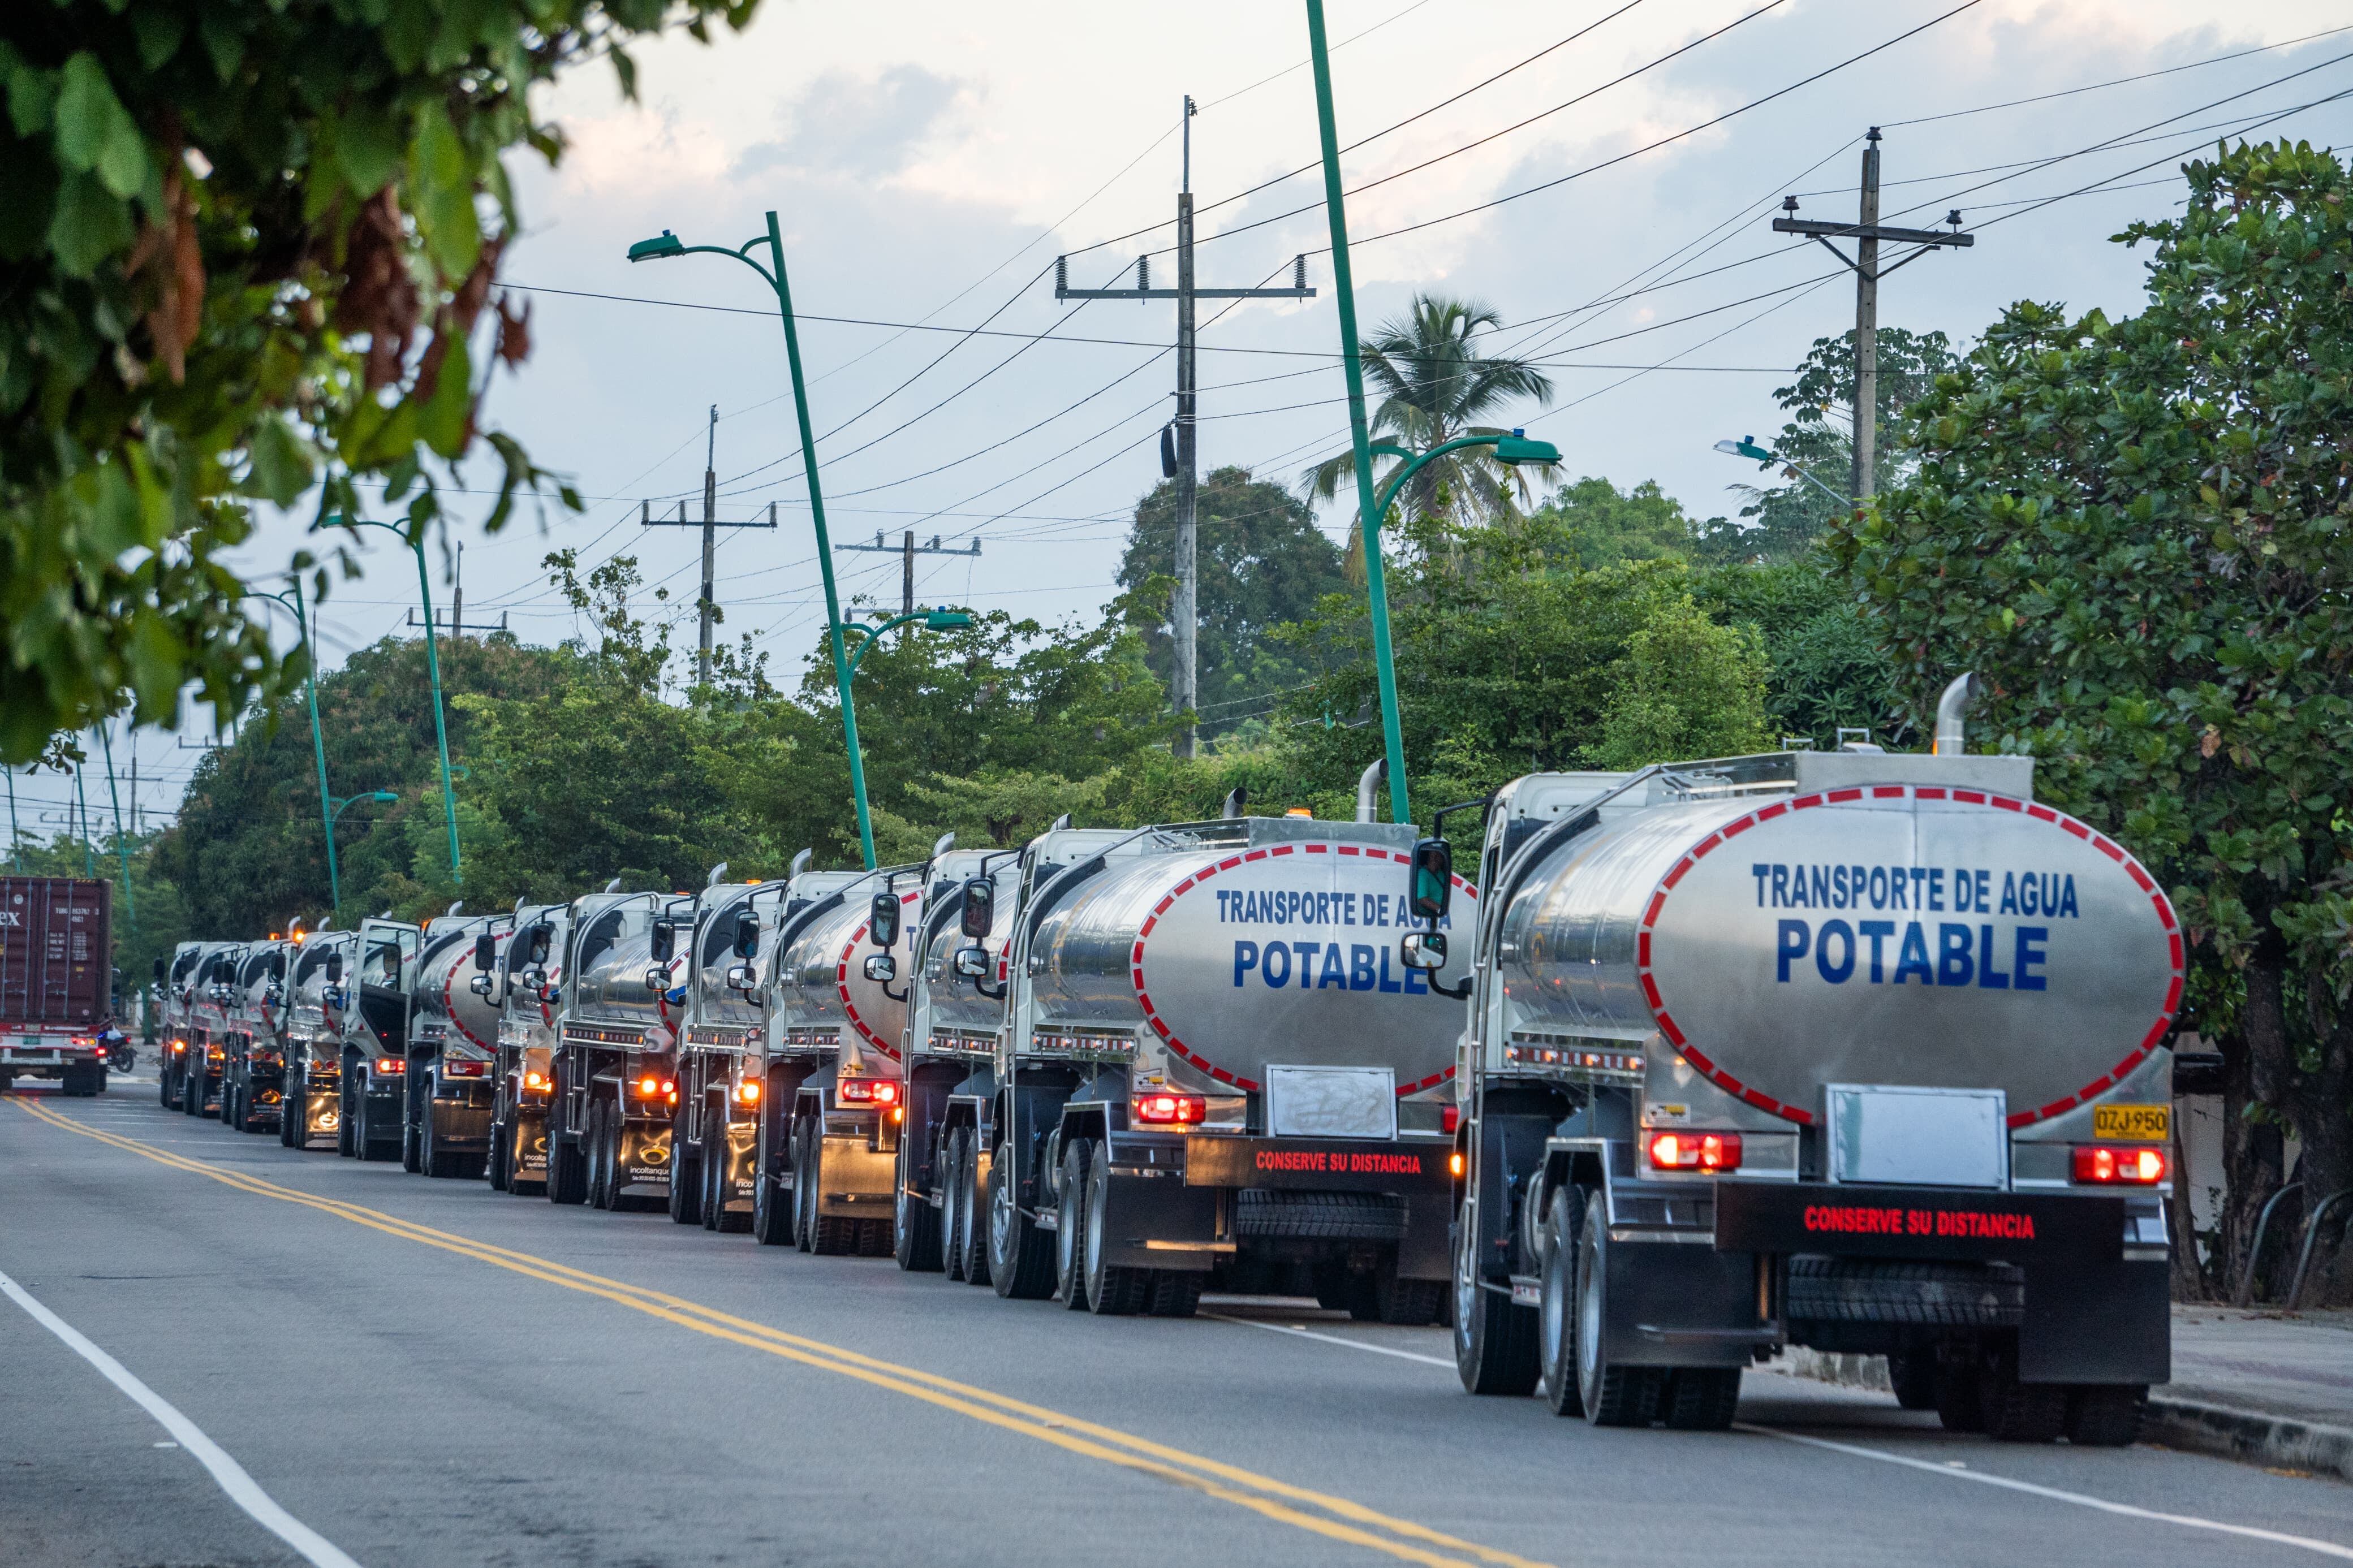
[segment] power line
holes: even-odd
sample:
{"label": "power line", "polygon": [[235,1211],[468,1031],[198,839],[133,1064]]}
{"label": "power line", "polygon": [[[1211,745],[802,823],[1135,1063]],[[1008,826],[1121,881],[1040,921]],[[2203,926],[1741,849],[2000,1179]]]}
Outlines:
{"label": "power line", "polygon": [[2037,103],[2168,76],[2284,48],[2353,30],[2353,24],[2306,35],[2300,37],[2189,62],[2177,66],[2001,102],[1909,119],[1882,122],[1888,129],[1938,121]]}

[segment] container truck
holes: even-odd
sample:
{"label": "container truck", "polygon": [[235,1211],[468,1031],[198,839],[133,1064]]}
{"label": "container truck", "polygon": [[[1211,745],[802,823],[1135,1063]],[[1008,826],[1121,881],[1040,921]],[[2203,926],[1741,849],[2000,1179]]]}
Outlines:
{"label": "container truck", "polygon": [[[935,853],[910,947],[913,962],[905,1038],[907,1105],[900,1144],[894,1217],[894,1253],[903,1269],[940,1271],[977,1285],[988,1281],[985,1240],[973,1222],[975,1189],[968,1174],[992,1125],[997,1037],[1004,1018],[1003,953],[1011,925],[1020,850],[948,851],[944,842]],[[975,980],[957,973],[955,955],[965,946],[980,947],[987,973]],[[965,884],[986,879],[991,894],[966,904]]]}
{"label": "container truck", "polygon": [[782,921],[787,885],[785,881],[725,884],[725,863],[714,868],[683,931],[675,909],[668,916],[676,940],[688,943],[679,978],[682,988],[678,1069],[679,1098],[673,1123],[670,1212],[674,1221],[730,1233],[751,1229],[754,1202],[754,1172],[763,1079],[757,1067],[764,1027],[758,977],[768,943]]}
{"label": "container truck", "polygon": [[[1468,1023],[1454,1295],[1461,1380],[1474,1394],[1544,1393],[1554,1411],[1600,1425],[1721,1428],[1732,1420],[1744,1368],[1788,1345],[1885,1356],[1899,1401],[2005,1440],[2129,1443],[2149,1384],[2168,1379],[2168,1035],[2182,994],[2183,936],[2165,893],[2130,854],[2094,828],[2034,800],[2031,758],[1962,753],[1966,677],[1945,693],[1933,755],[1894,755],[1867,746],[1665,764],[1630,773],[1535,773],[1501,790],[1485,817]],[[1440,911],[1451,850],[1435,839],[1417,847],[1416,913]],[[1435,963],[1444,932],[1404,936],[1405,963]]]}
{"label": "container truck", "polygon": [[282,1035],[284,1061],[280,1142],[288,1148],[307,1149],[322,1140],[339,1140],[341,1124],[341,1073],[357,934],[350,931],[322,931],[311,933],[300,944],[287,981],[286,1018]]}
{"label": "container truck", "polygon": [[555,1014],[548,997],[561,986],[561,958],[569,920],[569,905],[517,905],[511,930],[494,941],[489,969],[480,970],[480,942],[477,939],[476,973],[468,985],[499,1008],[492,1068],[487,1178],[492,1188],[522,1196],[544,1193],[548,1161],[547,1114],[552,1087],[552,1062],[556,1036]]}
{"label": "container truck", "polygon": [[859,872],[803,872],[789,879],[763,997],[764,1021],[754,1142],[754,1235],[765,1244],[791,1241],[809,1253],[882,1256],[891,1250],[897,1145],[903,1110],[902,1043],[908,991],[899,979],[910,966],[908,926],[922,896],[920,865]]}
{"label": "container truck", "polygon": [[[1363,1319],[1429,1323],[1440,1310],[1448,1268],[1450,1112],[1459,1015],[1424,973],[1395,963],[1390,941],[1403,915],[1398,875],[1416,842],[1409,826],[1238,816],[1136,831],[1050,830],[1025,849],[1006,977],[982,1181],[989,1280],[1000,1296],[1055,1298],[1099,1313],[1190,1315],[1204,1289],[1311,1295]],[[996,988],[987,950],[977,942],[957,951],[957,972]],[[993,883],[966,883],[965,909],[993,897]]]}
{"label": "container truck", "polygon": [[385,915],[363,920],[354,946],[355,973],[346,972],[345,990],[357,994],[340,1010],[344,1022],[339,1078],[338,1152],[367,1162],[400,1158],[404,1142],[406,1050],[410,1001],[408,983],[415,973],[422,927]]}
{"label": "container truck", "polygon": [[66,1095],[87,1098],[102,1092],[106,1085],[108,1041],[103,1037],[112,1026],[111,883],[99,879],[0,875],[0,1091],[18,1078],[56,1079]]}
{"label": "container truck", "polygon": [[191,1116],[216,1115],[224,1079],[237,978],[242,967],[248,943],[219,943],[200,963],[190,994],[188,1011],[189,1039],[179,1108]]}
{"label": "container truck", "polygon": [[670,1004],[674,952],[657,953],[656,916],[670,896],[652,892],[621,892],[617,882],[604,891],[573,902],[560,977],[547,987],[558,1030],[551,1065],[546,1194],[551,1201],[614,1210],[667,1204],[670,1178],[670,1129],[677,1090],[675,1037]]}
{"label": "container truck", "polygon": [[427,923],[409,980],[402,1154],[404,1169],[437,1178],[480,1178],[488,1165],[500,1007],[487,989],[473,989],[470,981],[492,968],[500,936],[512,931],[512,916],[465,916],[454,903],[448,913]]}
{"label": "container truck", "polygon": [[226,1124],[248,1134],[276,1129],[284,1095],[284,1040],[286,984],[293,957],[299,953],[300,938],[273,935],[248,947],[230,983],[222,1068],[220,1119]]}

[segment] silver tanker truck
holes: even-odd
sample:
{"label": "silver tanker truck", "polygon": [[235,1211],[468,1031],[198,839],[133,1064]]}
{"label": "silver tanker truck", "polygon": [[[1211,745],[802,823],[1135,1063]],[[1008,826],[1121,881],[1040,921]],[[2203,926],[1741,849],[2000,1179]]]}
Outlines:
{"label": "silver tanker truck", "polygon": [[[1100,1313],[1191,1314],[1204,1289],[1309,1295],[1367,1319],[1429,1323],[1440,1309],[1446,1275],[1453,1052],[1461,1019],[1422,973],[1395,963],[1391,940],[1403,917],[1399,873],[1416,842],[1409,826],[1238,817],[1130,832],[1050,830],[1025,849],[1006,979],[1008,1014],[997,1042],[982,1180],[990,1282],[1001,1296],[1057,1298]],[[956,954],[957,972],[987,984],[997,966],[977,942]],[[977,879],[964,889],[966,914],[994,889]]]}
{"label": "silver tanker truck", "polygon": [[[1666,764],[1634,773],[1531,774],[1494,796],[1485,822],[1466,1044],[1454,1341],[1461,1380],[1475,1394],[1546,1392],[1553,1410],[1603,1425],[1722,1427],[1733,1418],[1743,1368],[1786,1345],[1885,1355],[1901,1403],[2006,1440],[2129,1443],[2149,1384],[2168,1379],[2168,1036],[2182,991],[2183,937],[2165,894],[2128,853],[2097,831],[2034,800],[2031,758],[1961,754],[1967,677],[1945,694],[1935,755],[1890,755],[1868,746]],[[1439,839],[1417,848],[1416,911],[1440,911],[1451,856]],[[1445,942],[1417,932],[1403,939],[1407,963],[1435,963]]]}
{"label": "silver tanker truck", "polygon": [[217,1110],[225,1068],[236,980],[245,955],[247,943],[216,943],[200,962],[187,995],[188,1046],[181,1076],[180,1109],[191,1116],[210,1116]]}
{"label": "silver tanker truck", "polygon": [[[988,1279],[983,1229],[973,1223],[975,1189],[969,1174],[995,1089],[995,1053],[1005,1010],[1001,964],[1012,925],[1020,853],[1018,849],[953,851],[945,839],[936,849],[909,949],[915,955],[905,1036],[907,1104],[899,1152],[894,1214],[894,1253],[902,1269],[945,1272],[976,1285]],[[987,972],[977,984],[956,970],[955,953],[969,944],[981,948]],[[965,903],[965,884],[987,879],[992,896]]]}
{"label": "silver tanker truck", "polygon": [[343,984],[356,994],[340,1011],[344,1023],[339,1079],[338,1152],[364,1161],[397,1159],[402,1152],[410,997],[408,983],[414,974],[423,931],[418,925],[382,916],[364,920],[356,939],[355,974],[347,969]]}
{"label": "silver tanker truck", "polygon": [[523,1195],[544,1193],[548,1168],[548,1111],[553,1088],[553,1057],[557,1037],[556,1014],[548,998],[562,985],[561,959],[569,928],[570,905],[517,906],[508,931],[494,936],[486,970],[480,939],[476,939],[475,973],[468,987],[499,1009],[492,1065],[487,1179],[493,1189]]}
{"label": "silver tanker truck", "polygon": [[337,1137],[341,1124],[340,1087],[348,994],[344,982],[354,968],[356,932],[323,930],[311,934],[301,945],[288,979],[283,1047],[282,1111],[279,1121],[280,1142],[289,1148],[308,1149],[315,1140]]}
{"label": "silver tanker truck", "polygon": [[183,1094],[192,1058],[201,1064],[204,1048],[195,1043],[195,1007],[200,975],[215,954],[229,944],[187,941],[177,945],[161,979],[163,1001],[158,1064],[159,1098],[165,1110],[184,1110]]}
{"label": "silver tanker truck", "polygon": [[773,934],[780,923],[787,885],[781,881],[725,884],[723,862],[711,871],[705,889],[683,921],[675,907],[667,915],[674,945],[683,937],[678,995],[682,1010],[677,1076],[679,1091],[672,1131],[671,1219],[716,1231],[741,1232],[752,1228],[754,1202],[754,1163],[763,1081],[757,1068],[764,1025],[758,980],[764,933]]}
{"label": "silver tanker truck", "polygon": [[921,866],[861,872],[801,872],[788,879],[765,987],[762,1052],[754,1067],[760,1111],[754,1137],[753,1234],[765,1244],[791,1240],[806,1252],[880,1256],[890,1250],[897,1152],[903,1115],[902,1046],[908,991],[896,981],[911,966],[908,931],[922,897]]}
{"label": "silver tanker truck", "polygon": [[301,937],[272,934],[268,940],[249,945],[237,969],[228,1001],[222,1069],[220,1121],[248,1134],[276,1130],[283,1098],[286,982],[292,959],[300,953]]}
{"label": "silver tanker truck", "polygon": [[669,1000],[676,958],[655,924],[670,896],[652,892],[621,893],[617,881],[603,892],[574,900],[558,973],[544,992],[556,1016],[556,1040],[551,1063],[546,1195],[556,1204],[589,1203],[607,1211],[666,1204],[670,1182],[670,1129],[677,1096],[675,1014]]}
{"label": "silver tanker truck", "polygon": [[465,915],[455,903],[447,913],[427,922],[408,982],[409,1003],[402,1150],[404,1169],[437,1178],[479,1179],[488,1164],[495,1050],[501,1009],[486,992],[470,988],[477,970],[478,939],[492,936],[493,928],[511,929],[511,916]]}

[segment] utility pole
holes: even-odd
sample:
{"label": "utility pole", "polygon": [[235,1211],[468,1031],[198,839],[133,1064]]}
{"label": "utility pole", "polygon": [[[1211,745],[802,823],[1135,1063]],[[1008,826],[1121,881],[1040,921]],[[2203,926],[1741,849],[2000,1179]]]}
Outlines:
{"label": "utility pole", "polygon": [[1194,256],[1194,223],[1190,179],[1190,120],[1198,110],[1188,94],[1183,99],[1181,180],[1176,219],[1176,288],[1157,290],[1149,287],[1148,255],[1138,258],[1135,289],[1073,289],[1068,287],[1066,258],[1056,261],[1057,300],[1176,300],[1177,363],[1173,464],[1176,507],[1175,561],[1177,587],[1171,613],[1174,647],[1172,707],[1188,718],[1172,747],[1176,757],[1190,758],[1195,752],[1195,727],[1190,716],[1198,708],[1198,588],[1197,341],[1196,301],[1202,299],[1313,298],[1315,290],[1306,286],[1303,255],[1294,258],[1294,284],[1283,289],[1201,289],[1197,286]]}
{"label": "utility pole", "polygon": [[462,562],[464,543],[461,540],[457,542],[451,618],[451,632],[453,647],[462,633]]}
{"label": "utility pole", "polygon": [[[706,465],[702,494],[701,590],[698,607],[699,620],[697,685],[708,685],[710,681],[713,629],[716,618],[715,581],[716,514],[715,438],[718,412],[714,404],[709,409]],[[655,520],[650,518],[649,502],[641,502],[641,526],[689,526],[684,501],[681,502],[678,519]],[[765,521],[727,525],[733,527],[777,527],[773,502]]]}
{"label": "utility pole", "polygon": [[873,544],[844,544],[835,547],[839,551],[866,552],[900,553],[902,559],[902,615],[913,615],[914,611],[914,564],[916,556],[922,554],[979,557],[982,543],[976,535],[971,539],[967,549],[943,548],[940,535],[933,535],[928,544],[917,545],[913,531],[905,531],[901,544],[886,544],[883,532],[878,531]]}
{"label": "utility pole", "polygon": [[[1946,219],[1950,231],[1882,226],[1879,223],[1881,174],[1880,128],[1868,128],[1862,162],[1858,222],[1847,225],[1796,218],[1798,197],[1786,195],[1782,205],[1787,216],[1772,221],[1773,230],[1813,237],[1857,275],[1857,293],[1854,363],[1852,498],[1859,503],[1875,494],[1878,284],[1881,279],[1932,250],[1945,247],[1971,247],[1975,236],[1961,231],[1960,209],[1952,209]],[[1878,249],[1883,241],[1919,247],[1891,267],[1881,268]],[[1852,259],[1830,242],[1838,237],[1855,240],[1856,255]]]}

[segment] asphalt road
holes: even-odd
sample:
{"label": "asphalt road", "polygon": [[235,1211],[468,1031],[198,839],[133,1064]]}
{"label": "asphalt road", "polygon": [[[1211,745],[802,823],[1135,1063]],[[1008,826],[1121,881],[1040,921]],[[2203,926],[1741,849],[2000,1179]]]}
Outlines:
{"label": "asphalt road", "polygon": [[308,1152],[161,1110],[150,1084],[120,1080],[99,1100],[66,1100],[41,1087],[1,1100],[0,1318],[0,1564],[285,1564],[307,1560],[234,1500],[205,1458],[33,1313],[34,1302],[180,1417],[299,1524],[360,1564],[1171,1564],[1424,1563],[1511,1568],[1527,1564],[2269,1564],[2353,1560],[2353,1487],[2154,1449],[2021,1448],[1948,1435],[1883,1397],[1752,1373],[1733,1434],[1597,1431],[1527,1400],[1473,1399],[1455,1381],[1445,1331],[1366,1328],[1303,1303],[1210,1300],[1200,1321],[1105,1320],[898,1270],[892,1261],[817,1258],[641,1214],[612,1215]]}

